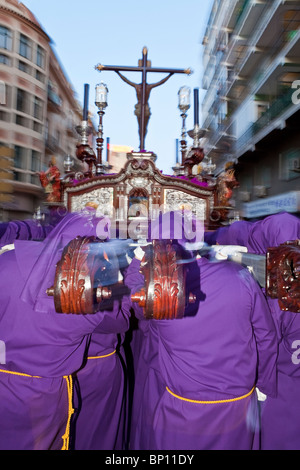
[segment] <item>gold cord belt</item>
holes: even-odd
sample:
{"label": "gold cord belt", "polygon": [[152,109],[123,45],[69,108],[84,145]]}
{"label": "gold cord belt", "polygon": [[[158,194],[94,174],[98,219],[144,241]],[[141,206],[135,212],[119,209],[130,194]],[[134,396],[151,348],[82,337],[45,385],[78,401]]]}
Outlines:
{"label": "gold cord belt", "polygon": [[[68,397],[68,414],[67,423],[64,435],[62,436],[63,444],[61,450],[69,450],[70,429],[70,425],[72,414],[74,413],[74,409],[72,404],[73,402],[73,382],[72,375],[62,376],[66,380]],[[0,369],[0,372],[19,376],[35,378],[40,379],[44,377],[38,376],[34,376],[29,374]],[[106,355],[100,356],[88,357],[88,359],[92,359],[103,358],[113,355],[116,351],[115,349],[114,351]]]}
{"label": "gold cord belt", "polygon": [[114,351],[105,355],[99,356],[90,356],[86,358],[88,359],[92,359],[105,358],[110,356],[116,353],[116,350],[114,350]]}
{"label": "gold cord belt", "polygon": [[254,386],[246,395],[245,393],[245,395],[229,399],[218,400],[210,401],[195,400],[182,397],[178,395],[173,392],[167,387],[166,386],[166,390],[173,396],[178,399],[189,402],[199,404],[213,404],[226,403],[238,401],[248,397],[252,394],[255,388]]}
{"label": "gold cord belt", "polygon": [[[63,444],[61,450],[68,450],[69,448],[70,429],[70,425],[71,417],[74,412],[74,410],[72,404],[73,381],[71,375],[67,376],[62,377],[66,380],[68,396],[68,416],[67,423],[64,435],[62,436]],[[42,379],[40,378],[44,378],[40,376],[33,376],[28,374],[11,371],[0,369],[0,372],[9,374],[14,375],[26,377],[37,378]]]}

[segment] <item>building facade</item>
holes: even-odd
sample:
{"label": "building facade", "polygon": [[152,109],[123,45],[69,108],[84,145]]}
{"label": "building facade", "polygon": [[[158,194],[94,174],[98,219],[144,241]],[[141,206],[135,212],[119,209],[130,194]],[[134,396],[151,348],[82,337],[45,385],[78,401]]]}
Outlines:
{"label": "building facade", "polygon": [[[75,154],[78,137],[76,129],[82,118],[82,112],[71,85],[58,58],[51,46],[51,40],[34,16],[24,5],[16,0],[0,0],[0,149],[2,156],[0,161],[6,168],[1,171],[0,198],[0,220],[31,218],[44,196],[37,172],[46,170],[51,159],[55,158],[58,167],[63,173],[63,161],[66,156]],[[5,162],[10,156],[11,160],[10,168]]]}
{"label": "building facade", "polygon": [[203,60],[204,70],[202,86],[206,90],[202,105],[203,127],[206,131],[204,147],[207,155],[211,156],[217,167],[217,172],[222,170],[227,162],[235,161],[236,175],[240,184],[239,189],[235,191],[235,205],[241,216],[250,219],[258,218],[283,210],[296,213],[300,212],[300,136],[299,132],[300,120],[300,2],[291,0],[215,0],[203,40]]}

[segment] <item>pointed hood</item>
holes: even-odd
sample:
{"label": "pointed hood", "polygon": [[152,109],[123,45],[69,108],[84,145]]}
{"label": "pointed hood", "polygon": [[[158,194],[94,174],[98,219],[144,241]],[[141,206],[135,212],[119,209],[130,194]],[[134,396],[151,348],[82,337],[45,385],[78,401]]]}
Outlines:
{"label": "pointed hood", "polygon": [[[32,308],[38,312],[46,312],[53,309],[53,298],[49,297],[46,291],[54,284],[56,265],[61,258],[64,247],[72,240],[79,236],[97,236],[97,224],[104,219],[102,216],[97,217],[94,212],[88,213],[75,213],[67,214],[61,222],[60,221],[44,241],[37,244],[33,242],[16,242],[16,255],[21,271],[22,276],[27,278],[21,296],[21,300],[32,305]],[[26,250],[24,250],[24,243],[28,244]],[[28,266],[32,266],[30,270],[28,271]]]}

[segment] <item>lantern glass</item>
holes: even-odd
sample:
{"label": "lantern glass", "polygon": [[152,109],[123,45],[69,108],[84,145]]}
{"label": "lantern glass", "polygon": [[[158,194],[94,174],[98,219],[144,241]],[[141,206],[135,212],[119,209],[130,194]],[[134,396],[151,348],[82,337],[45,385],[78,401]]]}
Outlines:
{"label": "lantern glass", "polygon": [[191,89],[188,87],[184,86],[180,88],[178,94],[179,98],[179,102],[178,106],[180,110],[185,111],[190,108],[190,95]]}
{"label": "lantern glass", "polygon": [[108,89],[106,85],[102,82],[100,84],[96,85],[95,91],[96,89],[96,94],[95,103],[98,108],[103,108],[107,106],[107,99]]}
{"label": "lantern glass", "polygon": [[70,171],[73,166],[74,162],[71,156],[69,155],[68,154],[64,160],[64,167],[66,171]]}

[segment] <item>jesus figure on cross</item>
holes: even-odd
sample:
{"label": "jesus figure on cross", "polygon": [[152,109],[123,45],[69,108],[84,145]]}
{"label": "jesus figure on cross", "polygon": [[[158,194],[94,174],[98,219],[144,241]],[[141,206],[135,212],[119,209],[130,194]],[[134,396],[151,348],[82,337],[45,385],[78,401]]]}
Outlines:
{"label": "jesus figure on cross", "polygon": [[[137,67],[123,66],[107,66],[100,64],[94,67],[100,71],[108,70],[116,72],[124,82],[135,88],[138,101],[136,105],[134,114],[137,116],[139,128],[140,146],[140,150],[144,150],[144,142],[147,126],[150,116],[150,108],[148,102],[150,93],[152,89],[164,83],[175,73],[184,73],[188,75],[192,73],[191,69],[175,69],[153,68],[151,66],[151,62],[147,60],[147,49],[145,46],[142,52],[143,56]],[[169,73],[166,77],[155,83],[151,84],[147,83],[146,76],[148,72]],[[123,75],[120,71],[141,72],[142,74],[142,82],[139,84],[131,81]]]}
{"label": "jesus figure on cross", "polygon": [[[142,127],[141,123],[142,111],[142,101],[143,83],[139,84],[132,82],[123,75],[118,71],[116,69],[116,72],[124,82],[135,88],[138,102],[135,106],[135,110],[134,113],[137,117],[139,129],[139,134],[141,137],[141,131]],[[143,125],[144,139],[147,133],[147,127],[148,123],[151,113],[150,108],[148,102],[150,93],[153,88],[163,84],[174,74],[169,72],[169,75],[163,79],[156,83],[151,84],[147,83],[145,85],[145,95],[144,118],[144,127]]]}

